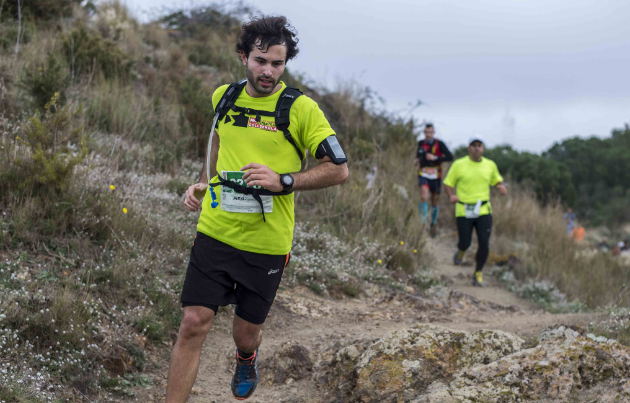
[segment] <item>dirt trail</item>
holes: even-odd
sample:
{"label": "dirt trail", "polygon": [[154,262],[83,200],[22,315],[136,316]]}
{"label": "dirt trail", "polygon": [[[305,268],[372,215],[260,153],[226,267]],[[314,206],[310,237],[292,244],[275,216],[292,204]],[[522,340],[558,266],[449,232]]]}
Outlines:
{"label": "dirt trail", "polygon": [[[450,301],[450,307],[440,303],[433,304],[422,298],[408,293],[393,293],[385,290],[369,293],[374,295],[355,299],[334,300],[318,297],[306,288],[281,289],[264,329],[264,339],[260,351],[261,376],[265,373],[264,362],[270,358],[279,346],[289,341],[293,341],[311,350],[316,355],[323,348],[342,338],[350,339],[363,336],[380,337],[390,331],[408,327],[414,324],[431,322],[453,329],[472,331],[480,329],[496,329],[518,334],[525,338],[536,337],[542,328],[555,324],[586,325],[596,317],[592,314],[571,314],[555,315],[544,312],[535,305],[502,288],[496,279],[486,275],[484,280],[487,284],[485,288],[472,287],[470,283],[473,270],[472,266],[454,266],[451,261],[455,242],[449,234],[430,241],[428,247],[435,260],[432,270],[451,285],[441,290],[441,295],[449,295],[441,301]],[[234,351],[231,333],[231,310],[219,313],[204,345],[199,372],[190,402],[226,402],[235,401],[230,393],[231,369]],[[312,379],[306,379],[278,385],[261,384],[249,402],[322,402],[321,393]],[[145,401],[162,401],[164,392],[149,391]],[[167,366],[163,366],[163,375],[167,374]]]}

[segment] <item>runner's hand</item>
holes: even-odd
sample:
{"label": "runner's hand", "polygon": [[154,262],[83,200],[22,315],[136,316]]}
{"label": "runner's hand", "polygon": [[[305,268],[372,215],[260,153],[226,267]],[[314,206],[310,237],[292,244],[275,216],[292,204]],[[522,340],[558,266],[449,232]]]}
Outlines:
{"label": "runner's hand", "polygon": [[506,196],[508,192],[507,187],[503,184],[499,184],[496,186],[499,191],[501,195]]}
{"label": "runner's hand", "polygon": [[434,154],[428,153],[426,155],[426,159],[430,161],[435,161],[437,158]]}
{"label": "runner's hand", "polygon": [[189,211],[194,212],[199,210],[201,206],[201,202],[195,197],[195,191],[200,191],[203,187],[207,187],[207,184],[203,183],[198,183],[193,185],[188,188],[185,194],[184,203],[185,206]]}
{"label": "runner's hand", "polygon": [[282,191],[283,187],[280,181],[280,175],[275,172],[265,165],[255,163],[251,163],[241,168],[241,171],[246,171],[243,176],[243,178],[247,186],[261,186],[266,189],[272,191]]}
{"label": "runner's hand", "polygon": [[454,195],[450,196],[450,202],[454,204],[454,203],[458,203],[460,201],[457,195]]}
{"label": "runner's hand", "polygon": [[420,161],[418,160],[420,159],[416,158],[414,160],[414,164],[415,166],[419,166]]}

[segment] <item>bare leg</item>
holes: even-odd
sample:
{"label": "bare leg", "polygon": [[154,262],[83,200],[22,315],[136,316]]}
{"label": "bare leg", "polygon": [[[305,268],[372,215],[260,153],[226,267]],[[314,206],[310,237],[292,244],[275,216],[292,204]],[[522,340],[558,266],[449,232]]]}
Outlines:
{"label": "bare leg", "polygon": [[428,187],[426,186],[421,186],[420,191],[421,189],[421,201],[424,203],[428,203],[429,201],[430,191]]}
{"label": "bare leg", "polygon": [[213,321],[215,314],[211,309],[199,306],[189,306],[184,308],[183,318],[180,326],[178,339],[174,347],[170,363],[167,387],[166,403],[184,403],[187,399],[196,379],[199,366],[201,348]]}
{"label": "bare leg", "polygon": [[262,339],[262,325],[256,325],[246,321],[234,314],[233,327],[233,335],[234,341],[238,349],[247,354],[253,353],[260,346]]}
{"label": "bare leg", "polygon": [[436,193],[432,193],[431,196],[432,207],[434,208],[438,206],[438,205],[440,194]]}

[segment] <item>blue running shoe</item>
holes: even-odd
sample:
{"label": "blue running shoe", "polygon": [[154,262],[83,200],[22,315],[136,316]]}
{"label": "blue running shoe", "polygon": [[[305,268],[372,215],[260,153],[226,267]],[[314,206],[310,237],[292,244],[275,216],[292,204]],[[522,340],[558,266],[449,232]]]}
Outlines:
{"label": "blue running shoe", "polygon": [[241,358],[237,349],[236,360],[237,360],[235,372],[232,380],[231,387],[232,392],[235,398],[239,400],[244,400],[248,398],[252,395],[256,388],[258,380],[257,365],[257,354],[258,350],[256,350],[252,356],[248,358]]}

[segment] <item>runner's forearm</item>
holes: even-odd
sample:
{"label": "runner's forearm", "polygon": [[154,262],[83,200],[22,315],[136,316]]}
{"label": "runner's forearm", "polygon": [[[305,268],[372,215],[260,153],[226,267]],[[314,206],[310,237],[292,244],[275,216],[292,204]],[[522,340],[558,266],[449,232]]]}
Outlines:
{"label": "runner's forearm", "polygon": [[345,183],[348,177],[348,171],[347,164],[336,165],[332,162],[328,160],[320,163],[307,171],[292,174],[294,181],[293,190],[313,190],[320,189]]}
{"label": "runner's forearm", "polygon": [[[212,143],[210,161],[210,172],[211,178],[217,174],[216,169],[216,165],[218,157],[218,153],[220,145],[220,139],[218,133],[215,131],[212,137]],[[207,153],[207,148],[206,151],[206,156],[203,160],[203,164],[199,182],[202,183],[208,183],[208,180],[206,171]]]}
{"label": "runner's forearm", "polygon": [[446,191],[450,199],[455,193],[454,192],[454,188],[450,187],[451,186],[445,185],[443,183],[444,188]]}

